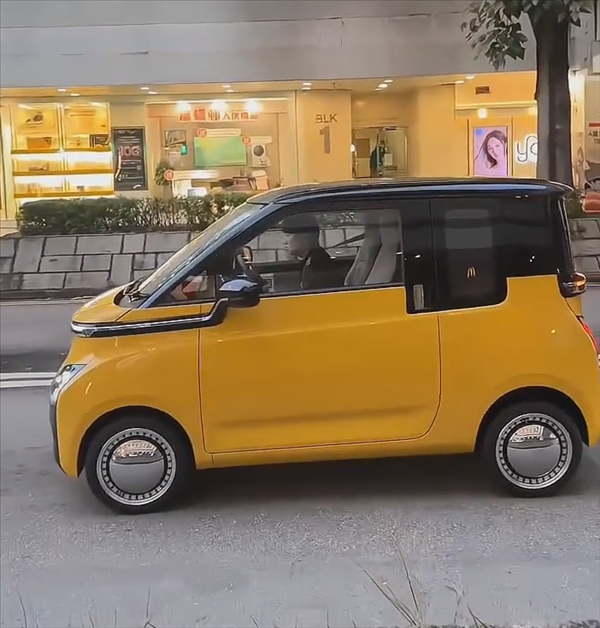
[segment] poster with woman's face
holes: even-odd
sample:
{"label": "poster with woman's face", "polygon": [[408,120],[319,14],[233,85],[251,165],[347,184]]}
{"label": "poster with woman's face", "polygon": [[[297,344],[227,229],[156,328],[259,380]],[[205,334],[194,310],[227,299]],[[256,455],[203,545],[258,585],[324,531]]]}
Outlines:
{"label": "poster with woman's face", "polygon": [[508,150],[508,127],[504,126],[491,127],[474,127],[473,143],[474,155],[473,172],[475,176],[494,177],[509,177]]}

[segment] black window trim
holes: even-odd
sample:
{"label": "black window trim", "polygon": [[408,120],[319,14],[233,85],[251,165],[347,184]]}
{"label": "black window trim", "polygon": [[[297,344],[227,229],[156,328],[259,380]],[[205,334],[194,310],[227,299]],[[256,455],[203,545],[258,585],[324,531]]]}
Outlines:
{"label": "black window trim", "polygon": [[[242,246],[244,241],[248,242],[265,232],[264,225],[269,223],[276,224],[288,216],[302,212],[302,207],[306,205],[321,204],[322,208],[310,210],[305,213],[329,212],[374,211],[378,209],[392,209],[398,211],[400,216],[401,240],[401,245],[403,249],[402,212],[400,203],[415,199],[424,200],[419,196],[392,194],[359,194],[355,193],[334,198],[318,197],[282,204],[267,215],[259,220],[245,231],[236,235],[199,263],[208,267],[227,251],[231,252]],[[375,290],[405,288],[405,281],[357,286],[345,286],[316,290],[301,290],[262,294],[261,299],[284,298],[325,294],[355,292]],[[146,307],[153,308],[177,307],[188,305],[202,305],[214,303],[216,297],[209,297],[197,300],[178,301],[165,303],[160,301],[161,297],[170,292],[182,279],[176,278],[165,284],[160,296],[156,298]],[[358,207],[366,203],[376,203],[387,204],[390,206],[365,210]],[[350,208],[346,207],[353,204],[358,206]],[[403,265],[404,261],[403,256],[399,256]],[[404,267],[402,275],[404,279]],[[340,209],[335,208],[336,204]]]}
{"label": "black window trim", "polygon": [[[486,194],[485,191],[478,190],[467,194],[458,195],[454,194],[443,194],[429,197],[431,211],[433,242],[434,246],[435,292],[434,307],[427,311],[440,313],[498,307],[507,301],[509,293],[508,286],[510,277],[506,277],[507,289],[503,300],[496,303],[479,305],[467,307],[457,306],[448,306],[440,303],[440,275],[439,271],[442,264],[439,258],[440,246],[438,241],[439,235],[436,227],[434,205],[442,201],[465,199],[498,199],[514,197],[518,195],[544,198],[545,204],[553,239],[557,240],[556,245],[560,246],[562,262],[573,269],[573,261],[568,220],[566,210],[564,193],[556,192],[548,193],[547,191],[522,193],[516,190],[505,190]],[[560,272],[557,268],[556,278],[560,279]]]}
{"label": "black window trim", "polygon": [[[307,203],[322,203],[326,205],[368,202],[395,203],[402,217],[402,203],[415,200],[426,201],[429,205],[429,213],[433,245],[434,267],[434,284],[435,300],[432,308],[425,310],[417,310],[411,313],[430,313],[452,311],[446,308],[441,310],[437,307],[439,292],[439,264],[436,253],[435,234],[433,219],[433,203],[443,200],[487,197],[500,198],[512,197],[516,194],[546,198],[549,203],[551,198],[564,199],[564,192],[550,192],[544,187],[529,187],[521,189],[508,188],[504,189],[489,189],[485,185],[472,187],[466,190],[462,187],[445,187],[441,190],[438,186],[425,184],[421,186],[401,190],[369,189],[318,194],[284,199],[263,205],[264,215],[243,232],[236,233],[230,240],[223,242],[219,248],[212,251],[197,264],[208,265],[214,262],[225,247],[232,246],[235,250],[235,244],[245,238],[249,231],[259,235],[264,224],[270,222],[276,215],[280,220],[294,211],[299,205]],[[200,300],[164,303],[160,300],[189,274],[194,264],[183,268],[168,282],[148,298],[140,302],[139,309],[174,307],[188,305],[202,305],[215,302],[213,297]],[[261,298],[273,298],[326,293],[406,287],[406,282],[373,286],[344,287],[311,292],[299,291],[266,295]]]}

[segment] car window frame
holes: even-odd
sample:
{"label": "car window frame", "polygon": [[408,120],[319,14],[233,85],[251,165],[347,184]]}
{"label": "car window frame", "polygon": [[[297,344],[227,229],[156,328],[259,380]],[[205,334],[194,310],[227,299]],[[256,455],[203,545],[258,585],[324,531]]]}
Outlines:
{"label": "car window frame", "polygon": [[[364,194],[357,193],[316,196],[308,199],[292,200],[274,204],[265,216],[224,242],[207,257],[198,262],[198,266],[191,266],[183,276],[179,276],[163,286],[160,293],[147,307],[152,308],[177,307],[187,305],[203,305],[215,303],[215,297],[209,297],[193,300],[166,302],[161,301],[161,297],[170,293],[186,276],[195,275],[217,266],[218,260],[233,254],[235,250],[267,231],[270,225],[276,225],[289,216],[301,213],[327,213],[361,211],[394,210],[398,212],[401,235],[400,247],[404,249],[402,222],[402,202],[412,201],[416,195],[369,192]],[[300,290],[285,292],[262,294],[260,299],[285,298],[357,291],[404,288],[405,280],[401,282],[395,282],[357,286],[345,286],[316,290]],[[365,203],[379,203],[377,209],[364,209]],[[403,265],[403,280],[405,275],[403,254],[398,257]],[[421,201],[422,194],[416,196]]]}
{"label": "car window frame", "polygon": [[[443,296],[446,290],[441,279],[445,276],[442,268],[447,266],[440,258],[444,248],[443,244],[444,240],[442,222],[439,217],[446,214],[447,208],[441,209],[439,204],[446,203],[452,204],[451,210],[461,209],[461,202],[485,201],[490,200],[497,201],[511,196],[508,194],[494,194],[482,192],[476,192],[460,196],[454,195],[441,195],[430,198],[432,222],[435,268],[435,278],[436,284],[434,309],[437,313],[478,310],[485,308],[497,307],[506,302],[508,295],[508,278],[504,277],[505,287],[502,300],[492,303],[486,303],[475,305],[462,305],[444,302]],[[493,230],[493,208],[488,208],[490,219],[490,225]],[[494,240],[493,239],[493,253],[496,257],[498,254]],[[496,237],[496,232],[492,230],[492,238]],[[482,209],[486,209],[485,204],[482,204]]]}

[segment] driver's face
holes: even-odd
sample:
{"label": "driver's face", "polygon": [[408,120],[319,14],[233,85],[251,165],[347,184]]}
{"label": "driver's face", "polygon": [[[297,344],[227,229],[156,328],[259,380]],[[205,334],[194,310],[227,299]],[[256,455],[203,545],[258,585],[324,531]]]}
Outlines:
{"label": "driver's face", "polygon": [[289,253],[293,256],[302,259],[309,253],[308,238],[306,234],[300,233],[286,234],[286,246]]}

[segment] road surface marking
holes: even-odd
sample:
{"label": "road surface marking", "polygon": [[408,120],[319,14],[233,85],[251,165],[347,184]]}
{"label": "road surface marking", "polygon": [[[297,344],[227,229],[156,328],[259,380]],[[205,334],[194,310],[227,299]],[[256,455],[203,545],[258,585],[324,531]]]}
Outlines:
{"label": "road surface marking", "polygon": [[24,372],[26,373],[0,373],[0,389],[33,388],[42,388],[49,387],[56,373],[45,372],[33,373]]}

